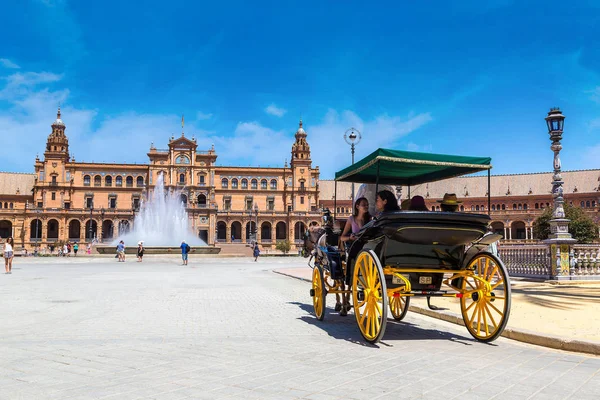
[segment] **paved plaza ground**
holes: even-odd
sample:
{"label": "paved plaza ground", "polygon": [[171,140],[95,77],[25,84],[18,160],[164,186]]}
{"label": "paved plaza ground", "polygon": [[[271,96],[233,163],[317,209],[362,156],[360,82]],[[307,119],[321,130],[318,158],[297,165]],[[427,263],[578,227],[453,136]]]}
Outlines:
{"label": "paved plaza ground", "polygon": [[248,258],[193,258],[185,268],[177,257],[152,256],[140,264],[132,258],[125,264],[109,258],[60,258],[16,259],[12,275],[0,275],[0,318],[2,329],[0,340],[0,399],[431,399],[597,399],[600,392],[600,358],[527,345],[501,338],[489,345],[475,342],[462,327],[410,312],[401,324],[390,319],[384,339],[377,347],[363,342],[352,314],[344,319],[331,311],[322,323],[314,320],[307,282],[272,273],[273,269],[305,265],[306,260],[294,258],[263,258],[256,263]]}

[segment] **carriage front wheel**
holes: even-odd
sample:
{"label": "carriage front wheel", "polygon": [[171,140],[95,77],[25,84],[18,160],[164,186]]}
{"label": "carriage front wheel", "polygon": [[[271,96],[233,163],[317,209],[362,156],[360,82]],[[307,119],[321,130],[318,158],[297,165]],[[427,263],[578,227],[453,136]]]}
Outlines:
{"label": "carriage front wheel", "polygon": [[396,293],[389,299],[389,303],[390,311],[395,321],[401,321],[406,315],[409,308],[410,302],[410,297],[406,296],[402,296],[398,293]]}
{"label": "carriage front wheel", "polygon": [[371,343],[377,343],[383,336],[385,331],[387,319],[387,292],[385,279],[382,266],[376,254],[371,250],[364,250],[359,253],[354,266],[352,281],[352,289],[354,313],[361,333],[365,340]]}
{"label": "carriage front wheel", "polygon": [[511,305],[511,291],[509,275],[503,263],[495,256],[489,253],[479,253],[469,263],[467,269],[472,270],[472,274],[462,279],[463,296],[461,300],[461,310],[464,322],[471,335],[476,339],[483,342],[490,342],[494,340],[503,332],[509,317]]}
{"label": "carriage front wheel", "polygon": [[320,265],[316,265],[313,269],[312,280],[312,287],[311,294],[313,298],[313,303],[315,315],[318,320],[321,321],[323,320],[325,315],[326,299],[326,292],[324,279],[322,267]]}

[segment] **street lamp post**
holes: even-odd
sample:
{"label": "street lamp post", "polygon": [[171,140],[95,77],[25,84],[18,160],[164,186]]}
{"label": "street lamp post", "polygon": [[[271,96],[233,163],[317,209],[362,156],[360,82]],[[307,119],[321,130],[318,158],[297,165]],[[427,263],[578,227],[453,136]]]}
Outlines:
{"label": "street lamp post", "polygon": [[102,207],[100,212],[101,216],[101,225],[100,230],[101,234],[100,241],[102,244],[104,237],[103,225],[104,219],[105,211],[104,207]]}
{"label": "street lamp post", "polygon": [[93,202],[90,206],[90,214],[89,231],[89,237],[90,243],[92,240],[92,221],[93,215],[92,215],[94,207],[93,206]]}
{"label": "street lamp post", "polygon": [[[344,141],[351,146],[351,150],[352,164],[354,164],[355,147],[360,141],[362,137],[361,132],[352,127],[345,131],[344,137]],[[351,193],[352,204],[354,204],[354,183],[352,183],[352,195]]]}
{"label": "street lamp post", "polygon": [[39,234],[39,216],[41,212],[42,211],[38,208],[36,208],[36,243],[34,255],[36,255],[37,256],[39,252],[39,239],[40,241]]}
{"label": "street lamp post", "polygon": [[257,243],[258,241],[258,216],[259,208],[257,203],[254,204],[255,218],[255,227],[254,238]]}
{"label": "street lamp post", "polygon": [[552,108],[545,118],[552,143],[550,148],[554,153],[553,167],[554,171],[552,185],[553,207],[552,217],[549,222],[550,226],[550,234],[548,238],[545,242],[550,245],[552,258],[552,276],[558,279],[565,274],[569,275],[569,245],[577,242],[571,235],[568,230],[569,220],[565,218],[563,190],[563,182],[561,174],[561,164],[559,154],[562,147],[561,143],[565,116],[561,112],[559,108]]}

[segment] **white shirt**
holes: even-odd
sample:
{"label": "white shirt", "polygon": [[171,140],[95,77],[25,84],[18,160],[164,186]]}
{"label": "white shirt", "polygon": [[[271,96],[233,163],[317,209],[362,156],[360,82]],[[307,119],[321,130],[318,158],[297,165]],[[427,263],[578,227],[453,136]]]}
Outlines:
{"label": "white shirt", "polygon": [[5,243],[4,246],[4,252],[6,253],[12,251],[13,251],[12,245],[8,243]]}

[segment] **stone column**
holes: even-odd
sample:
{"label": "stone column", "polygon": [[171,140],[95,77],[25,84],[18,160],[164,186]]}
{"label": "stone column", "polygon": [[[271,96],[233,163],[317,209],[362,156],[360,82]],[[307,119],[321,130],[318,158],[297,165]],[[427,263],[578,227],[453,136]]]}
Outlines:
{"label": "stone column", "polygon": [[229,222],[226,227],[226,243],[232,243],[231,238],[231,225]]}

